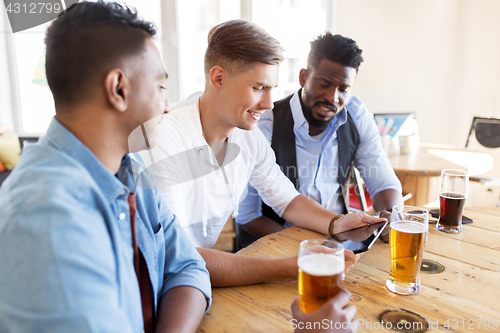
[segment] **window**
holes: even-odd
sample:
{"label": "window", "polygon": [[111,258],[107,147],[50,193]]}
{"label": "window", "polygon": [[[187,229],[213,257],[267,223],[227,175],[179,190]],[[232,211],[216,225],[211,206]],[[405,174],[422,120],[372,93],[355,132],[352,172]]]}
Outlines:
{"label": "window", "polygon": [[[204,75],[203,62],[208,32],[210,28],[222,22],[243,17],[256,23],[281,42],[285,50],[285,59],[280,69],[280,83],[273,96],[276,100],[296,91],[299,87],[298,78],[300,68],[305,67],[310,41],[326,30],[329,25],[326,5],[328,1],[320,0],[194,0],[123,0],[126,4],[137,9],[140,16],[155,23],[158,29],[158,37],[156,41],[160,51],[164,53],[164,58],[169,75],[170,87],[167,93],[172,103],[188,97],[191,93],[204,90]],[[52,96],[45,79],[44,62],[45,47],[44,42],[45,31],[49,23],[15,34],[10,34],[12,46],[9,50],[12,61],[12,86],[16,109],[13,113],[19,134],[40,134],[45,132],[54,114],[54,105]],[[299,24],[305,17],[309,18],[307,25]],[[162,37],[161,22],[165,24],[165,30]]]}
{"label": "window", "polygon": [[44,37],[46,28],[49,24],[45,24],[30,29],[13,34],[14,43],[14,51],[16,67],[15,72],[18,85],[20,116],[21,131],[24,133],[44,133],[50,121],[54,114],[54,106],[53,99],[45,78],[45,56]]}
{"label": "window", "polygon": [[[278,1],[260,0],[252,0],[250,12],[244,13],[248,1],[220,0],[185,0],[176,2],[178,18],[179,87],[179,99],[184,99],[194,92],[204,90],[204,73],[203,64],[204,54],[207,44],[207,34],[211,27],[227,20],[241,18],[250,19],[280,41],[285,51],[285,60],[280,67],[280,82],[278,87],[274,92],[273,98],[276,100],[296,91],[299,87],[298,78],[300,68],[305,67],[309,46],[309,42],[319,35],[325,32],[327,25],[327,9],[323,0],[282,0]],[[306,26],[296,23],[303,21],[304,17],[315,17]]]}
{"label": "window", "polygon": [[179,72],[179,95],[176,100],[174,96],[172,102],[184,99],[193,93],[204,90],[204,55],[207,45],[207,36],[210,29],[217,24],[240,17],[240,5],[238,1],[232,0],[184,0],[180,1],[176,1],[178,20],[178,46],[179,60],[178,64]]}
{"label": "window", "polygon": [[[46,29],[51,23],[47,23],[27,30],[12,34],[14,67],[14,81],[17,85],[18,97],[18,110],[17,115],[18,127],[21,134],[39,134],[45,132],[55,112],[53,99],[45,77],[45,49],[44,40]],[[159,35],[157,39],[157,44],[161,43],[161,32],[160,1],[149,1],[127,0],[126,4],[137,9],[141,17],[150,21],[154,22],[158,30]]]}
{"label": "window", "polygon": [[[327,26],[327,9],[324,2],[320,0],[282,0],[278,1],[260,0],[253,0],[252,15],[252,21],[263,28],[271,35],[280,41],[285,51],[285,60],[280,69],[279,85],[275,92],[274,99],[277,100],[286,96],[298,90],[299,86],[299,70],[306,67],[307,57],[310,49],[309,42],[325,32]],[[307,18],[307,24],[302,24],[305,18]]]}

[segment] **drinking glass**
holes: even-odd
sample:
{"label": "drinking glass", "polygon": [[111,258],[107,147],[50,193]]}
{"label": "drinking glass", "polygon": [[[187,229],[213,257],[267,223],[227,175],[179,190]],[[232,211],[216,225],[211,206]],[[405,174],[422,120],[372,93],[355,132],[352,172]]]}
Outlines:
{"label": "drinking glass", "polygon": [[458,233],[462,231],[462,215],[468,191],[469,178],[467,171],[452,169],[444,169],[441,174],[439,190],[440,206],[440,216],[436,228],[440,231],[451,233]]}
{"label": "drinking glass", "polygon": [[298,265],[298,275],[299,302],[302,309],[305,313],[312,313],[337,294],[342,289],[341,282],[344,277],[345,262],[344,261],[344,249],[341,244],[332,240],[316,239],[302,241],[299,246]]}
{"label": "drinking glass", "polygon": [[417,294],[420,290],[420,280],[419,275],[428,229],[428,211],[418,207],[402,205],[394,207],[391,214],[390,233],[390,256],[391,264],[390,275],[386,282],[386,286],[391,292],[403,295],[410,295]]}

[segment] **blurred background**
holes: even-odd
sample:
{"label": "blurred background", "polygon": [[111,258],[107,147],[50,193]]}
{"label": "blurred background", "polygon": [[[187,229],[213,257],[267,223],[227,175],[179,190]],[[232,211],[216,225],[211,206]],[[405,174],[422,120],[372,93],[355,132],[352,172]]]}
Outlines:
{"label": "blurred background", "polygon": [[[305,66],[310,41],[318,35],[328,30],[354,39],[363,50],[364,60],[352,93],[361,97],[372,113],[401,112],[414,112],[420,128],[420,141],[464,146],[474,116],[500,117],[500,1],[494,0],[238,0],[126,0],[126,4],[136,8],[141,16],[154,22],[160,31],[157,42],[162,52],[169,74],[168,96],[171,102],[179,101],[194,92],[202,90],[204,85],[203,60],[208,30],[214,25],[230,19],[241,18],[253,21],[265,29],[284,44],[286,61],[281,65],[279,86],[273,98],[278,99],[298,89],[298,71]],[[4,6],[0,6],[0,125],[12,124],[18,134],[42,134],[54,113],[53,101],[44,78],[44,34],[47,24],[12,34]]]}

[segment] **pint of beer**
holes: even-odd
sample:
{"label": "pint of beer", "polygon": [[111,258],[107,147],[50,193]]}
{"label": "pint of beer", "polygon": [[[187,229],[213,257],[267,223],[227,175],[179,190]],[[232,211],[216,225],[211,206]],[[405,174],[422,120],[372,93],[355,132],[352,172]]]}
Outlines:
{"label": "pint of beer", "polygon": [[390,291],[398,294],[407,295],[417,294],[420,290],[420,281],[419,276],[428,228],[428,211],[421,208],[410,206],[395,206],[392,211],[390,227],[390,246],[391,264],[390,275],[386,282],[386,286]]}
{"label": "pint of beer", "polygon": [[301,242],[299,250],[298,263],[299,272],[298,279],[299,299],[301,308],[305,313],[309,313],[313,312],[319,308],[326,302],[333,297],[342,289],[341,283],[345,266],[344,259],[344,250],[342,245],[332,240],[316,239],[318,240],[306,240]]}
{"label": "pint of beer", "polygon": [[436,228],[441,231],[449,233],[458,233],[462,231],[462,215],[468,190],[468,175],[467,171],[450,169],[444,169],[441,174],[439,191],[440,203],[440,216]]}

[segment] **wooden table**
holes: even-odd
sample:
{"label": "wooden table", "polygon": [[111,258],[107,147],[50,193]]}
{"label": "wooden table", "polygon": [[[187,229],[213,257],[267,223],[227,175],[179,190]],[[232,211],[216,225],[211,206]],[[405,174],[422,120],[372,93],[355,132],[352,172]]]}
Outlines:
{"label": "wooden table", "polygon": [[492,156],[486,153],[470,151],[450,146],[421,143],[415,154],[409,155],[393,154],[389,153],[389,159],[394,170],[401,182],[404,193],[412,193],[412,198],[404,202],[409,205],[424,206],[429,203],[438,200],[438,187],[441,170],[446,169],[464,169],[469,170],[469,175],[477,177],[483,175],[490,177],[500,177],[500,175],[492,174],[493,164],[493,160]]}
{"label": "wooden table", "polygon": [[[496,208],[470,208],[463,213],[474,219],[474,223],[465,225],[462,233],[455,235],[438,232],[431,223],[424,257],[445,265],[445,272],[436,275],[421,274],[422,290],[417,296],[402,296],[391,293],[386,289],[385,284],[390,269],[389,244],[379,241],[367,252],[361,258],[346,276],[344,286],[352,292],[351,302],[358,308],[356,318],[373,323],[371,327],[361,326],[357,332],[395,332],[384,328],[375,329],[379,314],[387,310],[405,309],[418,313],[433,324],[431,331],[454,332],[471,332],[467,327],[474,327],[476,332],[500,332],[500,209]],[[213,305],[203,320],[197,332],[293,332],[290,327],[291,313],[290,306],[297,293],[297,282],[260,284],[242,287],[220,288],[213,288]],[[314,232],[294,227],[278,233],[266,236],[238,253],[242,255],[281,257],[297,254],[300,240],[326,237]],[[480,319],[496,320],[499,326],[496,330],[479,328]],[[450,330],[443,327],[449,318]]]}

